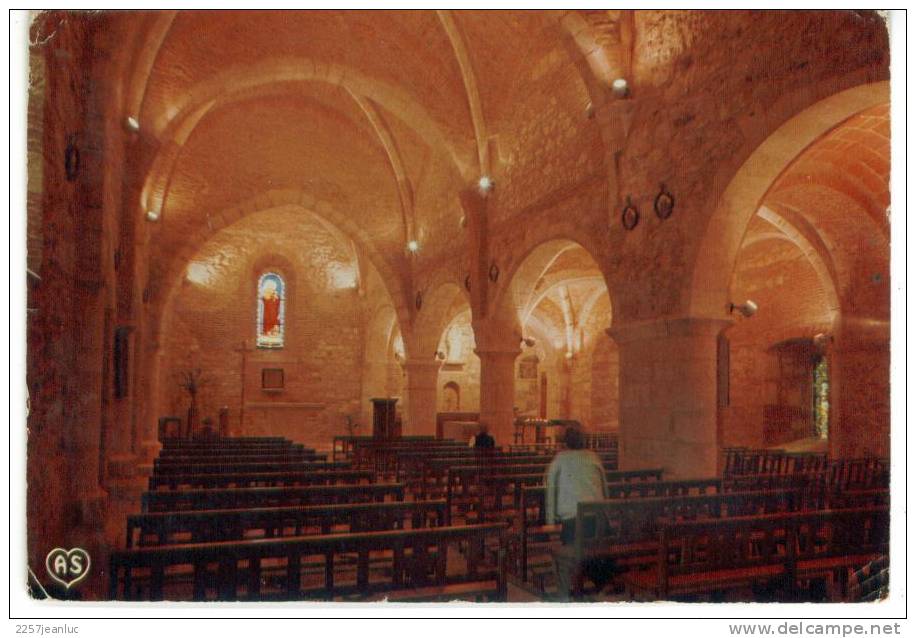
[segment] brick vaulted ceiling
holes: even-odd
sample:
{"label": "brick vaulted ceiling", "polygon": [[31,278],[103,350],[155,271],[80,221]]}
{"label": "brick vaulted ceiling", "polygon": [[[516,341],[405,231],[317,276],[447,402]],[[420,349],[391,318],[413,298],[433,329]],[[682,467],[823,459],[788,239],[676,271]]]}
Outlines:
{"label": "brick vaulted ceiling", "polygon": [[231,210],[264,197],[277,190],[307,193],[310,207],[333,211],[332,219],[345,219],[362,233],[363,245],[388,262],[385,270],[404,273],[410,266],[404,247],[408,239],[419,239],[427,259],[453,248],[461,217],[457,194],[485,172],[498,172],[500,148],[517,151],[519,128],[513,108],[527,76],[552,72],[571,63],[556,32],[556,24],[542,12],[330,11],[288,12],[187,12],[149,13],[136,43],[124,102],[157,152],[144,181],[141,207],[160,213],[160,225],[153,249],[153,276],[170,277],[181,269],[189,249],[203,244],[214,228],[239,218]]}
{"label": "brick vaulted ceiling", "polygon": [[757,220],[749,226],[744,243],[746,247],[786,235],[808,258],[819,273],[822,287],[834,300],[827,305],[838,305],[851,316],[885,319],[888,312],[889,282],[883,274],[889,271],[890,198],[889,194],[890,142],[889,106],[885,104],[869,109],[847,120],[806,149],[777,180],[764,198]]}

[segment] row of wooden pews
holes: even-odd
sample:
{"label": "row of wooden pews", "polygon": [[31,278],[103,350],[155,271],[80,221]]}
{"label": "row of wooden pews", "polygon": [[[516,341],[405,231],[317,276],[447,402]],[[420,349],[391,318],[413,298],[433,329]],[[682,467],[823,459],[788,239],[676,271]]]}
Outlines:
{"label": "row of wooden pews", "polygon": [[[849,573],[887,550],[887,464],[878,460],[825,461],[776,455],[772,452],[740,450],[721,477],[668,481],[660,469],[619,471],[616,448],[599,450],[609,486],[609,499],[579,505],[574,544],[561,547],[558,526],[544,524],[544,477],[554,451],[528,448],[480,452],[460,442],[417,437],[383,441],[361,437],[338,437],[332,458],[281,439],[228,439],[166,442],[142,500],[142,511],[128,518],[125,549],[111,556],[112,598],[164,600],[369,600],[386,597],[392,600],[506,600],[508,581],[549,599],[554,556],[581,566],[602,565],[614,596],[635,599],[716,599],[732,591],[741,600],[825,599],[814,583],[842,596]],[[579,578],[575,594],[586,594],[585,578]]]}
{"label": "row of wooden pews", "polygon": [[583,595],[589,567],[599,566],[607,582],[599,583],[619,599],[720,600],[731,594],[735,600],[841,600],[846,597],[849,574],[888,551],[889,521],[889,488],[885,461],[833,461],[827,464],[800,460],[796,471],[773,470],[776,464],[759,463],[756,472],[732,472],[721,478],[612,483],[608,500],[579,504],[573,545],[559,546],[559,526],[545,525],[543,488],[523,487],[519,516],[518,575],[520,582],[547,598],[554,560],[580,567],[573,595]]}
{"label": "row of wooden pews", "polygon": [[[378,479],[369,462],[357,468],[354,456],[338,455],[337,461],[281,439],[217,439],[208,441],[166,441],[142,499],[142,512],[128,517],[125,549],[110,556],[110,596],[115,599],[182,600],[369,600],[381,596],[394,600],[446,600],[457,597],[473,600],[504,600],[506,596],[504,536],[505,523],[449,526],[445,499],[406,501],[405,484]],[[405,445],[424,447],[426,439],[409,439]]]}
{"label": "row of wooden pews", "polygon": [[736,447],[723,450],[725,456],[723,473],[724,477],[767,476],[804,476],[815,477],[838,489],[856,489],[876,483],[888,483],[890,470],[888,459],[874,457],[866,458],[853,458],[829,459],[825,453],[789,452],[777,449],[759,449]]}

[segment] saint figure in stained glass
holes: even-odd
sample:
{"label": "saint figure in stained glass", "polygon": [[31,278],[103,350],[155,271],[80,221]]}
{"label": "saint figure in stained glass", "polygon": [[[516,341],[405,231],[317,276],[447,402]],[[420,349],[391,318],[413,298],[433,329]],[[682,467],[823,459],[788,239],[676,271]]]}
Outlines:
{"label": "saint figure in stained glass", "polygon": [[282,348],[284,344],[285,298],[285,285],[282,277],[275,273],[266,273],[260,277],[258,287],[257,346],[263,348]]}

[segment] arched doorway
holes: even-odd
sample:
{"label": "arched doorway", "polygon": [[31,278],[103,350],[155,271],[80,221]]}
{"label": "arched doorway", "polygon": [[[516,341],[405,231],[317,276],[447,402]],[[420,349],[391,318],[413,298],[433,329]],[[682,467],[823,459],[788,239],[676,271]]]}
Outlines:
{"label": "arched doorway", "polygon": [[563,238],[542,243],[529,253],[514,272],[506,294],[510,312],[514,312],[522,332],[521,353],[515,363],[515,407],[518,418],[554,418],[579,420],[588,430],[615,430],[618,426],[618,361],[616,345],[606,332],[612,321],[611,301],[603,273],[592,255],[579,243]]}

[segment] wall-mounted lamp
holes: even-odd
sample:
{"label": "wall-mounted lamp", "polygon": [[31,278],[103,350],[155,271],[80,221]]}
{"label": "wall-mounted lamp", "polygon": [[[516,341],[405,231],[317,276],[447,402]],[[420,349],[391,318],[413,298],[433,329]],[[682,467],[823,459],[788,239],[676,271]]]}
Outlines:
{"label": "wall-mounted lamp", "polygon": [[747,318],[751,317],[757,312],[758,308],[757,304],[751,300],[747,300],[742,304],[729,303],[729,312],[730,314],[737,310],[742,315]]}
{"label": "wall-mounted lamp", "polygon": [[140,128],[140,123],[136,118],[132,116],[128,116],[125,120],[125,126],[127,130],[134,133],[139,132]]}
{"label": "wall-mounted lamp", "polygon": [[624,78],[617,78],[612,81],[611,85],[611,89],[614,96],[618,98],[625,98],[629,93],[628,81]]}
{"label": "wall-mounted lamp", "polygon": [[482,175],[478,181],[478,187],[481,194],[485,196],[492,190],[495,184],[494,180],[490,177],[486,175]]}
{"label": "wall-mounted lamp", "polygon": [[417,253],[419,250],[419,242],[413,239],[408,241],[406,247],[409,252],[413,253]]}
{"label": "wall-mounted lamp", "polygon": [[160,215],[159,211],[151,210],[146,211],[146,219],[151,222],[155,222],[159,220]]}

